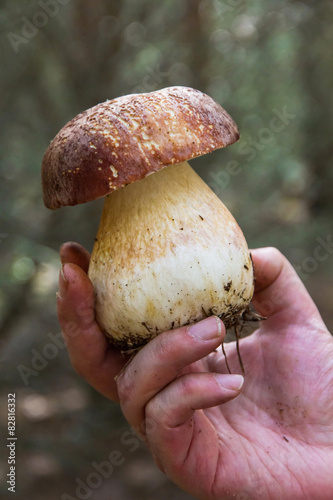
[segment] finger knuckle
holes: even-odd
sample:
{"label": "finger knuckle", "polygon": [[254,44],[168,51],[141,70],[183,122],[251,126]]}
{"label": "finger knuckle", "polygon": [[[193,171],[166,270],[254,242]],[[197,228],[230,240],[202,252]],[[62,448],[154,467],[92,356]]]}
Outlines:
{"label": "finger knuckle", "polygon": [[154,350],[154,354],[156,361],[157,366],[163,364],[163,363],[172,361],[174,366],[178,371],[178,363],[181,367],[181,353],[184,352],[183,345],[182,336],[181,332],[173,331],[175,332],[165,332],[159,335],[156,341],[156,347]]}
{"label": "finger knuckle", "polygon": [[123,407],[129,405],[127,404],[131,401],[133,394],[133,387],[134,385],[132,377],[129,373],[128,371],[124,370],[118,377],[116,382],[117,386],[118,394],[120,402]]}
{"label": "finger knuckle", "polygon": [[145,428],[147,433],[148,427],[151,431],[152,428],[156,428],[158,424],[156,423],[162,423],[167,416],[168,407],[163,404],[162,398],[155,397],[146,403],[145,410]]}
{"label": "finger knuckle", "polygon": [[192,394],[195,392],[196,385],[195,381],[193,377],[189,375],[184,375],[186,376],[183,376],[178,379],[179,389],[180,396],[184,397],[185,395]]}

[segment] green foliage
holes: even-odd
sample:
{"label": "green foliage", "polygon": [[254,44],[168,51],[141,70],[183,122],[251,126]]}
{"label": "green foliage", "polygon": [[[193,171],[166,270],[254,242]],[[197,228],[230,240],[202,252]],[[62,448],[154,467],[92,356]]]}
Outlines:
{"label": "green foliage", "polygon": [[[100,419],[103,428],[110,419],[120,419],[116,409],[111,417],[108,403],[88,390],[73,374],[64,351],[25,387],[17,371],[17,364],[30,364],[32,348],[45,345],[46,332],[59,332],[54,306],[58,269],[58,248],[63,241],[76,240],[91,249],[100,217],[101,201],[51,212],[43,206],[40,178],[41,161],[49,142],[62,126],[79,112],[99,102],[132,92],[145,92],[172,85],[189,85],[208,93],[223,105],[239,125],[242,138],[238,144],[194,161],[193,166],[231,210],[243,229],[250,246],[274,245],[284,252],[296,267],[303,266],[312,255],[320,237],[325,240],[332,230],[333,149],[332,144],[333,71],[331,49],[333,43],[332,2],[297,1],[193,0],[167,0],[163,2],[128,0],[8,1],[2,1],[0,13],[1,38],[0,47],[1,82],[0,193],[0,235],[1,281],[0,306],[4,371],[3,382],[22,390],[22,400],[32,394],[61,393],[68,384],[84,399],[75,418],[70,409],[39,419],[58,429],[64,428],[61,447],[45,431],[40,434],[39,454],[44,457],[51,471],[59,473],[68,441],[71,451],[65,462],[74,475],[94,458],[88,433],[93,431],[85,424],[89,414]],[[333,292],[328,276],[333,267],[333,256],[315,265],[305,281],[329,326],[333,325],[330,309]],[[37,436],[36,419],[26,409],[24,426]],[[153,486],[144,484],[137,490],[144,500],[156,497]],[[25,438],[26,457],[36,454],[36,445]],[[62,473],[63,491],[73,491],[71,479]],[[83,442],[89,449],[80,462],[75,447],[84,448]],[[168,497],[188,498],[173,490]],[[101,458],[106,448],[99,444]],[[113,447],[111,437],[105,446]],[[32,497],[41,498],[36,491]]]}

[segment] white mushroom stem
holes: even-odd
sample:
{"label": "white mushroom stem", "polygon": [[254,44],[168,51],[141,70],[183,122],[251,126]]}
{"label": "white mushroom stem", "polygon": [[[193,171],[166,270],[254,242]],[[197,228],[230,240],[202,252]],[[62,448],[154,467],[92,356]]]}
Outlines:
{"label": "white mushroom stem", "polygon": [[160,332],[198,321],[211,314],[221,315],[229,324],[248,307],[253,294],[253,274],[252,263],[244,236],[236,221],[220,200],[187,163],[180,163],[163,169],[107,196],[90,264],[89,275],[93,283],[96,295],[96,314],[100,326],[116,345],[126,348],[138,347]]}

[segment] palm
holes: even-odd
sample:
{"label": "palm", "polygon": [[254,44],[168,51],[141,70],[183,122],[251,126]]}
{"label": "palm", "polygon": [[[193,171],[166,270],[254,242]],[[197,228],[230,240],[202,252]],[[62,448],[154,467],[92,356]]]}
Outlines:
{"label": "palm", "polygon": [[[308,476],[309,486],[305,482],[304,470],[308,467],[317,475],[316,480],[322,481],[331,474],[333,459],[333,399],[328,388],[333,386],[333,349],[330,336],[324,331],[322,337],[308,336],[308,329],[295,324],[284,331],[270,332],[270,319],[251,336],[241,340],[241,351],[246,373],[245,382],[241,395],[227,404],[197,412],[193,435],[196,445],[191,447],[194,457],[188,456],[189,467],[196,465],[196,470],[191,472],[192,492],[199,488],[212,492],[208,498],[220,499],[229,492],[238,495],[235,499],[244,500],[267,498],[268,483],[270,491],[270,499],[288,498],[285,493],[290,487],[290,473],[294,479],[294,489],[290,498],[314,498],[311,494],[303,496],[313,482],[313,476]],[[226,374],[226,365],[221,353],[213,353],[198,366],[192,367],[195,371],[206,368]],[[228,362],[233,372],[240,371],[235,343],[225,345]],[[204,460],[209,460],[212,466],[209,474],[200,475],[200,470]],[[322,459],[329,446],[331,461]],[[311,355],[311,370],[307,358],[304,352]],[[197,478],[198,486],[193,485],[193,477]],[[322,496],[317,495],[315,499],[332,497]],[[217,457],[215,462],[211,460],[212,456]],[[206,432],[201,432],[203,424]]]}
{"label": "palm", "polygon": [[[216,336],[205,342],[190,335],[186,327],[162,334],[142,349],[130,363],[109,345],[95,321],[93,287],[86,274],[90,255],[77,244],[66,244],[61,249],[62,262],[67,263],[59,282],[58,308],[59,318],[73,365],[96,389],[111,399],[120,401],[125,416],[134,429],[145,431],[148,444],[161,468],[182,488],[205,500],[331,500],[333,488],[333,341],[311,299],[289,263],[274,249],[259,249],[253,252],[256,281],[254,305],[258,312],[269,317],[254,334],[241,340],[240,347],[246,374],[242,392],[223,385],[230,376],[223,375],[219,386],[216,373],[227,374],[226,363],[221,351],[213,352],[221,339]],[[225,345],[229,365],[233,373],[240,372],[235,342]]]}

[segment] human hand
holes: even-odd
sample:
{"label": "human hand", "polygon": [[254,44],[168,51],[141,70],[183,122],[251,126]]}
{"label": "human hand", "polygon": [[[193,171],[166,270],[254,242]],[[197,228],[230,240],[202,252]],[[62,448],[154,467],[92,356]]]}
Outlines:
{"label": "human hand", "polygon": [[[256,288],[253,302],[258,312],[268,317],[256,332],[239,342],[246,374],[242,390],[238,389],[241,377],[227,374],[226,364],[220,348],[224,335],[223,323],[214,316],[194,325],[163,333],[149,343],[124,367],[127,360],[109,345],[95,322],[92,284],[86,275],[89,259],[88,253],[75,243],[62,246],[61,256],[67,283],[60,277],[58,307],[59,317],[73,365],[80,374],[99,391],[114,400],[119,400],[125,417],[134,428],[143,434],[160,468],[183,489],[204,500],[234,499],[239,500],[304,500],[330,500],[333,496],[333,340],[322,321],[316,307],[289,262],[274,248],[257,249],[252,252],[256,278]],[[234,374],[240,373],[235,342],[225,345],[229,365]],[[211,336],[211,340],[203,340],[204,333]]]}

